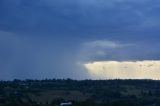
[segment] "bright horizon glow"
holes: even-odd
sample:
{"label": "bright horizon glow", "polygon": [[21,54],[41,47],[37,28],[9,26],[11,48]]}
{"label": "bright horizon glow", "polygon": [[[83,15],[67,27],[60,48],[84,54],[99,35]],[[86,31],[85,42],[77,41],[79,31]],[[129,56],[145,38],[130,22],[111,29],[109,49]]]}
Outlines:
{"label": "bright horizon glow", "polygon": [[127,79],[152,79],[156,80],[160,79],[160,60],[145,60],[143,61],[97,61],[84,64],[84,66],[90,74],[94,79]]}

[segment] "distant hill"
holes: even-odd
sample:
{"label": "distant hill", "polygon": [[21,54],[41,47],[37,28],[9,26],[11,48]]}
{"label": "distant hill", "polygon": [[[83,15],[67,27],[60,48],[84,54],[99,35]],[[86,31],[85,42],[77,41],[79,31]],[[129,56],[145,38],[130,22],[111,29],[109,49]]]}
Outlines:
{"label": "distant hill", "polygon": [[61,80],[59,79],[53,79],[51,80],[27,80],[23,81],[19,80],[9,81],[1,81],[0,84],[0,106],[53,106],[58,105],[62,102],[67,101],[71,101],[73,104],[73,106],[160,106],[160,81],[156,80],[84,80],[80,81],[68,79]]}

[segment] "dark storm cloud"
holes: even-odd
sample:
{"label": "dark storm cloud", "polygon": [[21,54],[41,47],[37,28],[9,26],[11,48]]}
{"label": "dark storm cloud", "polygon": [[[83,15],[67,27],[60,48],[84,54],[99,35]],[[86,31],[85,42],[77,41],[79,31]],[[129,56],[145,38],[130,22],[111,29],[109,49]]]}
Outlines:
{"label": "dark storm cloud", "polygon": [[[156,0],[139,0],[141,1],[133,0],[88,0],[0,0],[0,5],[0,64],[4,74],[2,75],[1,79],[24,78],[44,78],[49,77],[64,78],[68,77],[75,78],[88,78],[87,73],[77,68],[77,64],[82,61],[103,60],[109,59],[112,60],[143,60],[150,59],[156,60],[160,59],[159,55],[160,51],[159,35],[160,31],[160,15],[158,14],[160,9],[160,1]],[[111,43],[110,48],[106,48],[99,46],[92,45],[97,41],[106,41]],[[84,42],[92,44],[89,46],[84,47]],[[117,44],[122,45],[117,48],[111,48],[111,46],[116,46]],[[102,44],[106,44],[106,42],[102,42]]]}
{"label": "dark storm cloud", "polygon": [[[0,29],[4,30],[16,32],[36,34],[41,34],[41,33],[50,35],[64,35],[64,34],[72,36],[76,34],[81,35],[81,36],[86,35],[90,36],[90,34],[96,35],[101,34],[98,36],[107,36],[107,33],[115,33],[132,34],[131,32],[137,31],[142,34],[147,29],[151,32],[159,30],[156,27],[160,25],[157,20],[159,20],[159,16],[157,13],[159,9],[159,1],[143,0],[141,2],[137,1],[121,0],[115,0],[109,1],[103,0],[99,1],[95,0],[84,1],[84,0],[79,1],[71,0],[44,0],[35,1],[17,0],[1,0],[1,16],[0,20],[1,25]],[[139,36],[138,34],[133,36]],[[123,37],[123,35],[119,35],[121,36]]]}

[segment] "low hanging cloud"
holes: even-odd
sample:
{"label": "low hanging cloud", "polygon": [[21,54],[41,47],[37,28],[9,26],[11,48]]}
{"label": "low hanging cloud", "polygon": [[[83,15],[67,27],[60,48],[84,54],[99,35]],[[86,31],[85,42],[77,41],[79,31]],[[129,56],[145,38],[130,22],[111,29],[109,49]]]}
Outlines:
{"label": "low hanging cloud", "polygon": [[91,41],[85,42],[83,43],[79,52],[79,60],[82,61],[86,61],[84,62],[89,61],[107,59],[120,59],[122,52],[121,54],[121,50],[123,50],[127,51],[129,47],[132,47],[133,45],[134,44],[122,43],[117,41],[105,40],[94,40],[96,41]]}
{"label": "low hanging cloud", "polygon": [[160,60],[160,56],[159,55],[160,51],[156,48],[159,48],[159,43],[155,42],[128,42],[130,43],[122,41],[106,40],[95,40],[93,41],[87,41],[83,43],[82,44],[78,52],[79,60],[86,62],[101,61],[105,60],[110,61],[108,60],[123,61],[134,61],[151,60]]}

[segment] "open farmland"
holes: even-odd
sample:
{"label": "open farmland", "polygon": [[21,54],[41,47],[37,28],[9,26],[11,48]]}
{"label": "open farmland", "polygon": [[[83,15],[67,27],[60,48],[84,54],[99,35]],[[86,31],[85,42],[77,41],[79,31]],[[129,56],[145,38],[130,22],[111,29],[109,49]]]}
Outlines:
{"label": "open farmland", "polygon": [[150,80],[84,80],[80,81],[68,79],[64,80],[58,80],[54,79],[52,80],[27,80],[23,81],[19,80],[9,81],[1,81],[0,84],[0,106],[50,106],[54,106],[59,104],[64,101],[71,101],[73,104],[73,106],[153,106],[159,106],[160,104],[160,81]]}

